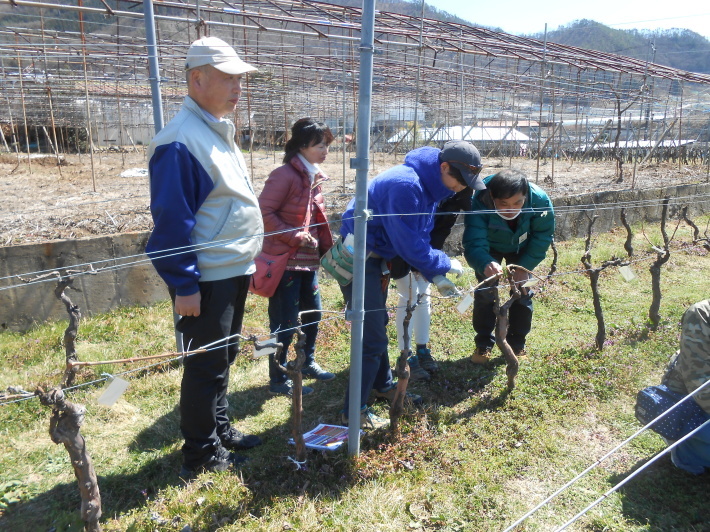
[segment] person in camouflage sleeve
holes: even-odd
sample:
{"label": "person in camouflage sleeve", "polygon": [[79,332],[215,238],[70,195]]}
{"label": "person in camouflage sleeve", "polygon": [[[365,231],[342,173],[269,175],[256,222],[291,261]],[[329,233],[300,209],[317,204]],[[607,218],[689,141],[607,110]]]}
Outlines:
{"label": "person in camouflage sleeve", "polygon": [[[671,390],[685,395],[694,391],[710,379],[710,299],[706,299],[691,306],[683,315],[681,329],[680,348],[671,359],[662,382]],[[678,467],[695,474],[702,474],[706,468],[710,469],[710,426],[707,426],[691,438],[672,450],[671,458],[674,464]],[[710,384],[693,397],[696,403],[710,416]]]}

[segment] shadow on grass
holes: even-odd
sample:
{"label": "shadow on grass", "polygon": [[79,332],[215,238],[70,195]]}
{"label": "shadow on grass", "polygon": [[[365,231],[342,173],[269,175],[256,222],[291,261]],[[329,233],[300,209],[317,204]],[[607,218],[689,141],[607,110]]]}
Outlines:
{"label": "shadow on grass", "polygon": [[[235,515],[235,505],[239,506],[238,514],[259,516],[270,509],[274,500],[303,495],[314,498],[336,498],[360,480],[357,464],[347,455],[347,445],[332,453],[309,451],[305,468],[300,468],[289,458],[295,455],[295,448],[287,443],[291,435],[290,423],[277,424],[258,433],[264,442],[262,446],[240,453],[250,458],[238,472],[249,494],[243,500],[226,502],[221,510],[211,505],[211,511],[224,515]],[[167,487],[184,485],[177,476],[181,461],[180,451],[159,451],[179,446],[181,440],[178,405],[157,419],[150,426],[138,433],[128,448],[134,459],[125,467],[132,472],[103,475],[99,464],[95,464],[99,477],[104,519],[140,508]],[[482,366],[473,365],[468,359],[440,362],[440,370],[430,383],[412,382],[411,390],[422,395],[426,405],[453,405],[464,402],[472,404],[462,415],[471,417],[482,410],[498,408],[505,403],[507,394],[504,388],[498,396],[472,401],[496,376],[504,365],[501,358]],[[0,518],[0,529],[25,530],[74,529],[81,526],[79,511],[80,498],[76,482],[60,485],[15,505],[7,515]],[[339,423],[339,416],[350,372],[344,369],[330,382],[305,381],[317,391],[304,398],[303,429],[308,430],[319,423]],[[280,410],[291,402],[289,398],[270,395],[265,375],[265,385],[230,393],[228,414],[238,428],[241,419],[262,415],[272,401],[281,401]],[[389,439],[386,430],[364,435],[361,444],[361,451],[373,450]],[[378,403],[381,415],[387,415],[387,403]],[[140,459],[141,453],[150,453],[157,458]]]}
{"label": "shadow on grass", "polygon": [[440,369],[429,383],[425,384],[415,383],[412,389],[423,395],[425,402],[450,407],[467,401],[472,405],[460,414],[466,418],[484,410],[494,410],[504,405],[509,395],[507,388],[503,386],[499,394],[495,396],[481,393],[501,373],[505,376],[505,362],[502,357],[493,358],[486,364],[473,364],[467,357],[459,360],[438,362]]}
{"label": "shadow on grass", "polygon": [[[293,495],[334,496],[349,488],[353,463],[347,456],[347,446],[330,453],[309,452],[305,469],[296,470],[296,464],[288,458],[295,455],[295,447],[287,443],[292,434],[289,421],[276,424],[260,432],[255,430],[265,444],[254,449],[240,452],[249,459],[238,472],[250,494],[245,500],[225,503],[224,514],[234,514],[234,505],[238,504],[246,514],[258,515],[268,509],[274,499]],[[178,477],[182,458],[179,449],[182,439],[179,426],[179,409],[177,404],[170,411],[155,419],[151,425],[138,433],[128,447],[132,457],[124,467],[129,473],[102,474],[101,465],[95,461],[102,501],[103,520],[141,507],[166,487],[185,485]],[[80,498],[77,482],[73,482],[58,485],[14,504],[5,515],[0,515],[0,530],[83,530],[79,512]],[[340,373],[335,380],[325,383],[306,381],[317,392],[304,398],[303,429],[308,430],[319,423],[337,423],[347,383],[348,371]],[[240,420],[252,416],[258,416],[269,409],[269,402],[280,401],[278,409],[289,408],[291,398],[269,394],[266,375],[264,385],[228,393],[229,408],[228,414],[235,426],[240,427]],[[91,442],[87,448],[91,456]]]}
{"label": "shadow on grass", "polygon": [[[83,523],[80,514],[80,496],[77,481],[69,483],[59,484],[47,491],[37,494],[30,499],[14,505],[4,516],[0,517],[0,530],[14,531],[83,530]],[[133,473],[126,474],[100,475],[100,464],[95,464],[102,501],[102,520],[114,515],[139,506],[145,502],[151,491],[177,483],[176,467],[179,467],[180,459],[175,452],[150,461]]]}
{"label": "shadow on grass", "polygon": [[[708,508],[708,492],[710,492],[710,474],[695,476],[675,467],[666,454],[619,489],[622,500],[622,511],[626,517],[651,530],[679,530],[710,531],[710,512]],[[610,485],[616,485],[646,463],[648,460],[640,460],[628,473],[613,476],[609,479]]]}

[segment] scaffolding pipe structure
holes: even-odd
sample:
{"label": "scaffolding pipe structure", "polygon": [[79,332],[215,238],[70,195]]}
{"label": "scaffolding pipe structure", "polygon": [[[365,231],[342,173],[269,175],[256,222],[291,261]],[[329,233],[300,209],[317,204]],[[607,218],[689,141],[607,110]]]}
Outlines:
{"label": "scaffolding pipe structure", "polygon": [[158,58],[158,49],[155,32],[155,20],[152,0],[144,0],[143,4],[145,17],[144,18],[148,53],[151,91],[154,125],[154,129],[156,134],[164,127],[164,123],[162,101],[160,87],[160,72]]}
{"label": "scaffolding pipe structure", "polygon": [[[184,93],[184,56],[195,34],[211,34],[233,42],[260,71],[251,76],[245,91],[248,105],[237,113],[238,144],[249,149],[280,151],[292,118],[311,115],[345,135],[351,108],[354,125],[359,121],[355,94],[360,78],[354,57],[364,10],[308,0],[242,0],[238,5],[224,1],[199,2],[117,0],[112,8],[100,0],[83,0],[80,6],[55,1],[0,0],[0,17],[12,17],[0,26],[0,90],[9,97],[0,117],[4,137],[15,139],[11,150],[33,144],[32,150],[44,149],[48,140],[36,137],[44,126],[65,150],[96,152],[123,145],[124,132],[133,147],[149,144],[159,119],[154,115],[162,108],[166,120],[178,112]],[[370,134],[377,138],[372,150],[400,154],[425,142],[438,146],[455,137],[473,141],[482,152],[510,158],[524,154],[539,161],[551,157],[543,146],[551,146],[571,162],[587,159],[615,163],[602,128],[610,118],[615,126],[623,120],[624,136],[637,141],[621,142],[618,149],[633,165],[671,160],[677,166],[690,159],[706,173],[710,136],[707,116],[709,75],[693,73],[627,57],[518,36],[449,21],[378,11],[373,25],[379,54],[373,67]],[[667,116],[683,116],[652,153],[648,151],[666,130]],[[144,11],[152,6],[155,32],[151,38]],[[50,88],[56,122],[52,127],[46,89]],[[653,87],[640,101],[634,101],[643,85]],[[558,139],[550,139],[557,123],[564,123]],[[85,15],[85,31],[76,27],[79,13]],[[618,118],[615,93],[626,111]],[[505,137],[513,116],[519,126]],[[343,168],[343,193],[351,186]],[[41,32],[38,26],[37,13],[45,12]],[[639,142],[645,127],[649,130],[648,142]],[[147,24],[145,34],[137,23],[142,17]],[[342,144],[343,163],[348,146],[344,138]],[[84,140],[84,128],[91,130],[90,138]],[[159,56],[160,70],[151,63]],[[87,64],[86,77],[82,75],[82,62]],[[163,103],[153,101],[159,92]],[[597,146],[588,145],[598,135]]]}

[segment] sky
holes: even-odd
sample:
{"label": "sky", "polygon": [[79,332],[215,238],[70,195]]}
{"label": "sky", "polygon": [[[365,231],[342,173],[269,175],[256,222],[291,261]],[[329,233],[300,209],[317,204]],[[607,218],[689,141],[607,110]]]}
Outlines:
{"label": "sky", "polygon": [[[676,4],[667,0],[597,0],[586,2],[573,0],[511,0],[489,1],[463,0],[426,0],[426,4],[458,16],[472,23],[490,27],[497,27],[508,33],[517,34],[544,33],[546,22],[549,31],[579,19],[593,20],[615,29],[662,29],[679,28],[688,29],[710,39],[710,2],[702,0],[681,1]],[[420,0],[413,0],[416,4]]]}

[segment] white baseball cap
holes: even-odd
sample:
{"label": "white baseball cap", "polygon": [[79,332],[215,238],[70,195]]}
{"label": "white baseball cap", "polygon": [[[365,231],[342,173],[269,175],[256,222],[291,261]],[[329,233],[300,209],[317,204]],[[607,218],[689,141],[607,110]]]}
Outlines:
{"label": "white baseball cap", "polygon": [[237,75],[255,71],[257,71],[257,68],[241,60],[234,48],[222,40],[216,37],[204,37],[193,42],[190,47],[187,54],[185,66],[185,70],[189,70],[204,65],[211,65],[215,68],[227,74]]}

